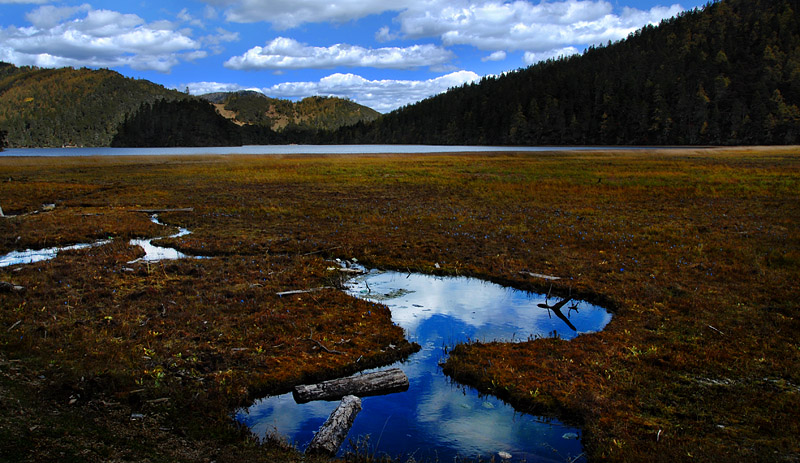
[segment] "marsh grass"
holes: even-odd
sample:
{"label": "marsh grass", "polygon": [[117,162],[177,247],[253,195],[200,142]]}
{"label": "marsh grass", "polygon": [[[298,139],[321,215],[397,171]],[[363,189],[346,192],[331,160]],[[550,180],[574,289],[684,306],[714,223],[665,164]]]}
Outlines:
{"label": "marsh grass", "polygon": [[[518,409],[560,416],[583,426],[585,451],[591,458],[624,461],[663,460],[793,460],[800,454],[800,358],[798,312],[800,265],[800,158],[794,148],[710,150],[384,156],[205,157],[0,159],[0,196],[4,213],[24,214],[54,202],[56,211],[0,220],[0,246],[5,251],[114,238],[111,245],[60,254],[54,261],[0,270],[0,280],[27,287],[25,292],[0,294],[0,330],[5,378],[14,378],[9,364],[32,379],[37,396],[63,406],[80,393],[72,407],[100,422],[96,446],[145,458],[192,459],[194,448],[225,448],[228,455],[250,455],[254,445],[229,421],[229,410],[260,395],[286,391],[292,384],[343,374],[399,359],[413,351],[385,308],[331,290],[280,298],[277,291],[336,285],[340,278],[328,270],[330,257],[356,257],[366,265],[481,277],[527,289],[548,290],[551,283],[524,277],[522,271],[562,276],[552,290],[606,304],[616,315],[604,331],[568,341],[545,339],[513,344],[468,344],[452,349],[444,372],[512,402]],[[160,241],[189,254],[214,258],[149,264],[129,264],[141,251],[126,244],[130,238],[163,236],[165,230],[134,209],[194,207],[193,212],[161,213],[160,221],[192,230],[192,235]],[[140,435],[130,425],[120,426],[99,399],[156,420],[142,447],[116,436]],[[15,450],[30,458],[51,456],[53,438],[36,434]],[[30,420],[23,415],[6,415],[0,443],[6,450]],[[64,432],[87,446],[84,429],[74,425]],[[148,445],[177,437],[171,454]],[[345,355],[322,352],[311,338]],[[13,398],[22,392],[9,386],[2,391]],[[292,451],[269,444],[285,459]]]}

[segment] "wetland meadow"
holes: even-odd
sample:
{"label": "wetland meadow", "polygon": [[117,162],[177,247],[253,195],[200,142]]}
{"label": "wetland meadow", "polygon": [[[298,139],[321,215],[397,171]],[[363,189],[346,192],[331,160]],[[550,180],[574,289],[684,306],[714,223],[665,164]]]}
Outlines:
{"label": "wetland meadow", "polygon": [[[60,249],[54,259],[0,267],[0,452],[3,461],[313,461],[278,432],[255,435],[235,415],[261,398],[289,393],[292,386],[345,376],[407,359],[422,348],[381,301],[352,297],[334,259],[355,259],[367,268],[441,276],[469,276],[563,300],[571,298],[600,306],[612,313],[605,326],[573,337],[541,336],[495,342],[485,337],[446,345],[440,369],[454,383],[474,388],[488,401],[501,400],[518,412],[557,420],[580,431],[563,435],[580,437],[580,458],[590,461],[798,461],[800,446],[800,147],[744,147],[456,153],[0,157],[0,256],[23,250]],[[409,458],[373,451],[374,436],[357,436],[339,457],[350,462]],[[148,260],[140,240],[154,238],[152,245],[203,259]],[[506,455],[488,454],[478,458],[499,460]]]}

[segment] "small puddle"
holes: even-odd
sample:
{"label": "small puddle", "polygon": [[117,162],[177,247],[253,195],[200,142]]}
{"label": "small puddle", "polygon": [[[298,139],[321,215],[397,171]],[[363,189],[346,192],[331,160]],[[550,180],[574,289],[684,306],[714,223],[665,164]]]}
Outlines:
{"label": "small puddle", "polygon": [[[410,386],[407,392],[362,398],[363,407],[348,435],[350,441],[369,435],[369,449],[379,455],[411,457],[417,460],[450,461],[458,457],[488,458],[511,455],[513,461],[581,461],[580,429],[566,426],[556,420],[519,413],[510,406],[491,396],[482,396],[473,389],[455,384],[443,374],[439,364],[446,356],[446,348],[465,341],[522,341],[531,338],[557,336],[567,340],[581,334],[601,330],[612,318],[606,310],[583,301],[558,299],[505,287],[474,278],[454,278],[392,272],[371,271],[350,281],[347,292],[353,296],[387,305],[391,309],[393,321],[404,328],[410,341],[417,341],[423,348],[407,360],[391,366],[402,368],[409,377]],[[248,409],[238,412],[236,418],[260,436],[276,434],[287,438],[302,450],[339,402],[315,402],[296,404],[291,394],[262,398]]]}

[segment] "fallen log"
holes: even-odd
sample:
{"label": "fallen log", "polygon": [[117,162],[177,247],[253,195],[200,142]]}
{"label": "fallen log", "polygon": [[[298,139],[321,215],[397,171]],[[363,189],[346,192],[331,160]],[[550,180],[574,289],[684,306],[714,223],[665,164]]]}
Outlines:
{"label": "fallen log", "polygon": [[334,289],[328,286],[323,286],[325,287],[320,287],[307,289],[303,290],[294,290],[279,292],[275,293],[280,297],[289,295],[304,294],[311,293],[327,289]]}
{"label": "fallen log", "polygon": [[331,456],[335,455],[346,437],[354,421],[356,416],[361,410],[361,399],[353,395],[349,395],[344,397],[339,405],[331,414],[314,436],[305,451],[306,454],[326,454]]}
{"label": "fallen log", "polygon": [[547,275],[543,274],[535,273],[525,271],[521,271],[518,273],[525,275],[536,278],[539,278],[552,281],[559,280],[562,278],[560,277]]}
{"label": "fallen log", "polygon": [[348,395],[353,395],[361,397],[387,394],[409,390],[409,379],[401,369],[396,368],[376,372],[336,379],[312,385],[304,385],[296,386],[293,391],[293,397],[297,403],[304,403],[316,400],[337,400]]}

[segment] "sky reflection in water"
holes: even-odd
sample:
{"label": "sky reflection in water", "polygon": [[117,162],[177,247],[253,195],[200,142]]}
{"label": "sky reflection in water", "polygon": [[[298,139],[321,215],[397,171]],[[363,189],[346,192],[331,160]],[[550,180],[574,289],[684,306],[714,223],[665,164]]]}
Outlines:
{"label": "sky reflection in water", "polygon": [[[0,267],[15,265],[30,264],[56,258],[59,252],[63,251],[84,249],[108,244],[112,240],[103,240],[92,243],[85,243],[62,247],[56,247],[34,250],[13,251],[0,257]],[[165,237],[147,239],[130,239],[130,245],[142,247],[146,255],[127,263],[146,262],[156,262],[166,260],[175,260],[191,257],[172,248],[167,248],[153,245],[151,241],[165,238]],[[180,227],[178,232],[166,238],[178,238],[192,233],[188,230]],[[157,215],[155,214],[150,217],[152,222],[163,226],[167,226],[159,221]],[[192,257],[199,259],[205,257]]]}
{"label": "sky reflection in water", "polygon": [[[395,456],[412,454],[416,460],[428,458],[448,461],[457,456],[472,457],[490,457],[500,451],[511,453],[515,461],[561,461],[581,454],[580,430],[563,426],[557,421],[518,413],[495,397],[481,397],[472,389],[455,384],[443,375],[438,364],[445,356],[444,347],[466,340],[490,340],[519,341],[534,337],[558,336],[568,340],[579,334],[603,329],[612,316],[602,308],[579,301],[571,301],[561,309],[578,331],[575,331],[551,312],[538,305],[547,303],[552,306],[556,299],[546,301],[544,295],[515,290],[473,278],[453,278],[391,272],[374,271],[351,281],[348,294],[390,306],[394,322],[405,329],[409,340],[418,342],[423,349],[405,362],[394,365],[403,369],[409,377],[411,387],[405,392],[362,399],[363,408],[348,436],[348,441],[369,435],[371,450]],[[274,433],[287,438],[302,450],[339,402],[314,402],[297,405],[290,394],[261,399],[248,409],[237,414],[237,418],[259,435]]]}

